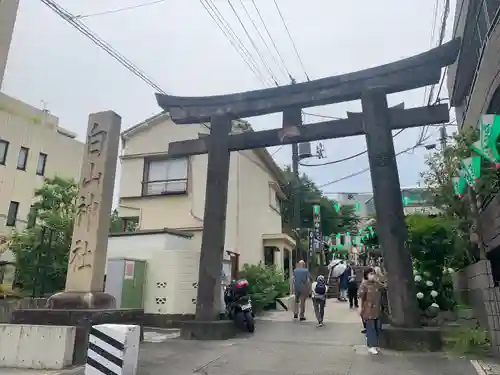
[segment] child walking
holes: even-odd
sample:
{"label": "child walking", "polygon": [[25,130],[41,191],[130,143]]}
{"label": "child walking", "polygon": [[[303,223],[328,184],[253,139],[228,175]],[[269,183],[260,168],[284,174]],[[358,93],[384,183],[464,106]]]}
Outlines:
{"label": "child walking", "polygon": [[379,354],[378,345],[381,326],[380,318],[381,308],[381,294],[383,287],[383,285],[377,281],[375,271],[371,268],[365,270],[365,279],[360,287],[359,294],[361,304],[360,315],[365,325],[367,341],[368,351],[371,354]]}
{"label": "child walking", "polygon": [[325,283],[325,279],[323,275],[319,275],[316,280],[312,285],[312,298],[314,309],[315,315],[318,322],[318,327],[323,327],[324,312],[326,301],[326,296],[328,288]]}

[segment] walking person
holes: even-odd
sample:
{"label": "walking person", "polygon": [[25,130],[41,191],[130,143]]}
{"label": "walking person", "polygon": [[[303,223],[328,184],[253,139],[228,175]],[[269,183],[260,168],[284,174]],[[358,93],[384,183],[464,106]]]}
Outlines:
{"label": "walking person", "polygon": [[293,288],[295,296],[294,313],[294,319],[300,319],[300,321],[305,321],[305,310],[306,300],[309,296],[311,288],[311,282],[312,278],[308,269],[307,269],[304,261],[300,260],[297,265],[297,266],[293,272]]}
{"label": "walking person", "polygon": [[325,279],[323,275],[319,275],[316,280],[312,285],[312,298],[315,315],[318,322],[318,328],[323,326],[325,303],[326,305],[326,296],[328,288],[325,282]]}
{"label": "walking person", "polygon": [[366,326],[366,332],[368,351],[371,354],[378,354],[379,352],[378,346],[381,327],[380,317],[381,311],[381,294],[383,287],[376,279],[375,271],[371,268],[370,268],[365,271],[366,280],[361,285],[359,293],[361,304],[360,315]]}
{"label": "walking person", "polygon": [[352,263],[351,263],[346,271],[348,272],[348,281],[347,292],[349,303],[350,308],[358,308],[358,289],[357,280],[354,268],[354,264]]}
{"label": "walking person", "polygon": [[[348,278],[348,274],[347,272],[349,268],[348,266],[344,271],[339,277],[339,293],[338,300],[342,302],[346,302],[347,300],[347,296]],[[344,264],[344,260],[343,262],[342,260],[340,264]]]}

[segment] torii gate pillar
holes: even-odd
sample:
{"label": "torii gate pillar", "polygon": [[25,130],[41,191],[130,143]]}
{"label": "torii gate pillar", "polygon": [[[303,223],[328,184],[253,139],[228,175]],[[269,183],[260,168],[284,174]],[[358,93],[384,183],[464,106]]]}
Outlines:
{"label": "torii gate pillar", "polygon": [[405,223],[398,172],[391,129],[387,125],[390,121],[389,110],[385,91],[381,88],[372,88],[364,92],[361,98],[364,117],[363,127],[365,132],[377,221],[377,231],[387,270],[388,294],[391,322],[392,326],[407,327],[417,327],[420,323],[419,312],[415,297],[416,293],[414,284],[411,257],[405,246],[407,237],[407,231]]}

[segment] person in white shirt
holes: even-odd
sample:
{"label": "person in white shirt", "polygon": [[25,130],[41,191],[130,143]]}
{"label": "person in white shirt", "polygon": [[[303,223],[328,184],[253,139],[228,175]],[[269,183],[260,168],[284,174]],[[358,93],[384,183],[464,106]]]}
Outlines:
{"label": "person in white shirt", "polygon": [[316,280],[316,281],[312,283],[312,298],[314,309],[315,315],[317,319],[318,323],[318,327],[322,327],[323,325],[324,314],[324,310],[326,302],[326,296],[328,288],[325,282],[325,279],[323,275],[319,275]]}

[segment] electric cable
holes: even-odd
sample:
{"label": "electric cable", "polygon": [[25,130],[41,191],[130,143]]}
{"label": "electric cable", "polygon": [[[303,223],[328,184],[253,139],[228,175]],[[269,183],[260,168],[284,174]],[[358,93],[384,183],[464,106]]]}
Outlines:
{"label": "electric cable", "polygon": [[260,20],[263,25],[268,37],[270,40],[273,46],[280,61],[287,73],[290,80],[292,81],[294,80],[292,75],[288,69],[280,52],[273,37],[272,36],[265,22],[257,5],[256,4],[255,0],[251,0],[254,7]]}
{"label": "electric cable", "polygon": [[231,27],[214,3],[210,0],[199,0],[202,5],[212,19],[241,57],[246,64],[266,88],[269,84],[263,74],[261,73],[255,60],[241,40]]}
{"label": "electric cable", "polygon": [[[329,186],[336,183],[352,178],[370,171],[370,167],[368,167],[364,169],[357,172],[355,172],[340,178],[326,183],[321,185],[318,185],[317,188],[320,189],[324,187]],[[411,152],[417,148],[424,146],[421,144],[417,144],[413,146],[399,152],[395,154],[395,157],[405,153]]]}
{"label": "electric cable", "polygon": [[279,86],[277,79],[264,58],[255,42],[245,26],[236,10],[230,0],[227,0],[228,3],[232,11],[233,12],[244,31],[251,44],[260,58],[265,68],[268,72],[273,80],[276,86]]}
{"label": "electric cable", "polygon": [[112,14],[125,11],[137,9],[143,7],[154,5],[165,2],[165,0],[154,0],[156,1],[151,1],[131,6],[120,8],[110,10],[102,12],[95,13],[83,15],[76,15],[75,18],[79,20],[85,18],[93,17]]}
{"label": "electric cable", "polygon": [[159,92],[165,94],[166,92],[147,75],[134,64],[105,41],[92,32],[83,22],[79,21],[68,11],[52,0],[39,0],[46,5],[58,15],[72,26],[98,46],[135,75]]}
{"label": "electric cable", "polygon": [[[250,13],[243,0],[238,0],[245,13],[250,20],[252,24],[260,39],[269,53],[271,57],[274,62],[283,73],[288,77],[290,76],[285,64],[277,59],[275,55],[269,46],[267,42],[262,34],[253,18]],[[265,23],[264,26],[265,28]]]}
{"label": "electric cable", "polygon": [[307,79],[307,81],[311,81],[308,75],[301,57],[299,53],[293,38],[288,27],[284,17],[277,2],[277,0],[274,0],[274,3],[282,21],[285,27],[287,33],[289,37],[296,55]]}
{"label": "electric cable", "polygon": [[[435,5],[433,15],[433,20],[431,29],[431,33],[429,46],[432,47],[434,39],[436,26],[437,26],[438,13],[439,3],[440,0],[435,0]],[[428,86],[426,86],[424,90],[424,104],[426,103],[427,99]]]}

